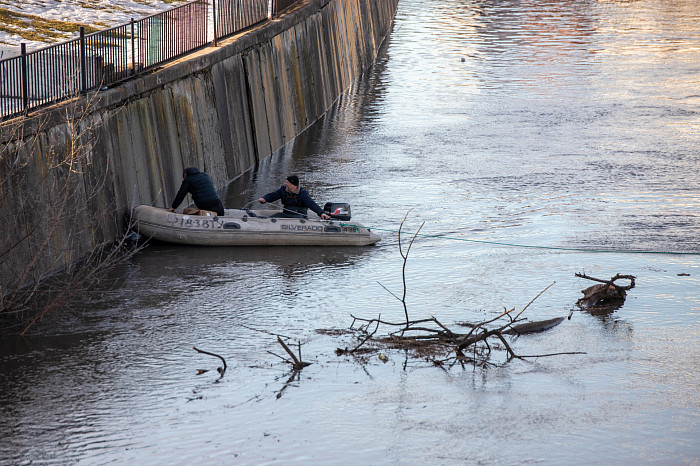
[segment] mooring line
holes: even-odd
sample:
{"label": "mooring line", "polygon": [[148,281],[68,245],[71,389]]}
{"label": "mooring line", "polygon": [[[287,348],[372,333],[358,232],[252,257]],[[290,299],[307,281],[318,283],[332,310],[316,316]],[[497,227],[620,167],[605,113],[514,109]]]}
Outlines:
{"label": "mooring line", "polygon": [[[537,249],[566,251],[579,252],[602,253],[640,254],[678,255],[700,255],[700,252],[655,251],[643,250],[627,250],[605,249],[573,248],[550,246],[530,245],[492,241],[453,237],[444,235],[440,235],[422,234],[420,233],[415,236],[423,237],[447,239],[451,240],[495,245],[513,247]],[[399,234],[399,230],[376,228],[378,227],[369,227],[366,225],[360,225],[341,223],[341,226],[349,226],[358,228],[363,227],[372,230],[390,232]],[[403,231],[402,232],[413,237],[414,233]]]}

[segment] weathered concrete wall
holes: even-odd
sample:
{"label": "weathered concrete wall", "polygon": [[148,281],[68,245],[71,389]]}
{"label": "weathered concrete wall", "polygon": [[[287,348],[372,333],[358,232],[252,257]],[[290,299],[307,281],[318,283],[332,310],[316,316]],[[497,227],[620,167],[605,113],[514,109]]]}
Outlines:
{"label": "weathered concrete wall", "polygon": [[194,165],[210,173],[219,188],[290,141],[323,114],[374,59],[391,26],[398,0],[307,0],[279,18],[185,58],[158,71],[93,96],[49,109],[22,121],[2,125],[0,176],[0,221],[3,225],[0,252],[11,250],[1,258],[0,284],[6,285],[30,264],[37,264],[26,280],[74,262],[103,242],[113,240],[124,227],[124,213],[139,203],[167,207],[178,189],[183,168]]}

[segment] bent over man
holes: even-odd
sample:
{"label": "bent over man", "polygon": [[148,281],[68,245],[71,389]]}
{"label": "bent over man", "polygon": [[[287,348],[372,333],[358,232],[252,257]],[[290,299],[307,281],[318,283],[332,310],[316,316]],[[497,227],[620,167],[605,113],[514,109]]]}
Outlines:
{"label": "bent over man", "polygon": [[215,211],[220,216],[224,216],[224,207],[218,196],[213,183],[209,175],[204,172],[200,172],[198,168],[194,167],[189,167],[184,169],[182,183],[169,211],[174,211],[182,202],[187,194],[191,194],[195,204],[199,209]]}

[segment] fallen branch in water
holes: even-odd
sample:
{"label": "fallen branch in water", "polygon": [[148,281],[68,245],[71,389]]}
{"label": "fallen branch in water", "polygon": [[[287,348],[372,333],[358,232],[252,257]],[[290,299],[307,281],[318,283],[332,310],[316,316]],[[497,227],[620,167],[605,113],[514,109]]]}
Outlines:
{"label": "fallen branch in water", "polygon": [[[537,355],[519,356],[506,338],[511,335],[515,336],[549,330],[564,321],[566,317],[560,317],[534,322],[523,322],[522,314],[546,291],[555,283],[550,284],[541,291],[524,307],[516,313],[515,308],[506,309],[494,318],[474,324],[462,324],[471,328],[466,334],[453,331],[434,317],[415,320],[410,320],[406,300],[406,267],[409,253],[423,224],[413,236],[405,252],[402,246],[402,229],[407,218],[408,212],[401,222],[398,233],[398,242],[399,252],[403,258],[402,271],[403,294],[399,296],[380,283],[381,286],[402,304],[405,318],[405,322],[393,322],[381,319],[381,314],[376,318],[366,319],[351,315],[353,320],[349,330],[355,333],[358,343],[352,348],[336,349],[336,355],[351,354],[355,356],[380,351],[385,348],[400,349],[423,357],[438,367],[451,360],[462,365],[467,362],[483,366],[492,365],[489,359],[494,349],[503,349],[507,354],[507,360],[540,357]],[[386,336],[374,337],[381,326],[394,328]],[[580,354],[578,353],[556,353],[560,354]],[[379,354],[385,358],[384,352]]]}
{"label": "fallen branch in water", "polygon": [[566,317],[558,317],[542,321],[531,322],[515,325],[503,331],[502,334],[513,335],[519,335],[542,332],[554,327],[563,321]]}
{"label": "fallen branch in water", "polygon": [[[635,276],[629,275],[617,274],[609,280],[600,279],[588,276],[584,274],[576,273],[576,277],[598,282],[601,284],[593,285],[581,291],[585,295],[575,303],[580,309],[589,309],[596,311],[611,312],[621,307],[626,299],[626,292],[635,287]],[[622,279],[631,281],[628,285],[624,286],[618,285],[615,282]]]}
{"label": "fallen branch in water", "polygon": [[346,350],[336,349],[336,354],[340,355],[345,352],[350,353],[354,353],[359,350],[361,346],[365,344],[366,342],[372,338],[377,331],[379,327],[379,323],[381,318],[381,314],[379,314],[376,325],[375,330],[371,333],[367,333],[366,330],[369,327],[369,323],[363,331],[366,335],[359,344],[355,346],[352,350],[344,349]]}
{"label": "fallen branch in water", "polygon": [[[622,289],[626,291],[634,288],[635,284],[635,276],[629,275],[617,274],[609,280],[599,279],[585,275],[585,274],[576,273],[575,276],[577,277],[586,279],[615,286],[617,288]],[[624,286],[616,285],[614,282],[621,279],[630,280],[630,285]]]}
{"label": "fallen branch in water", "polygon": [[[515,309],[505,310],[494,318],[474,324],[460,324],[471,328],[469,332],[463,333],[453,331],[434,317],[404,322],[393,322],[381,319],[381,315],[377,318],[366,319],[352,315],[353,320],[350,329],[355,332],[359,342],[354,348],[336,349],[336,355],[350,354],[357,355],[361,347],[371,345],[363,353],[374,351],[378,352],[385,348],[408,350],[427,359],[437,366],[441,366],[449,361],[468,362],[484,366],[489,364],[489,358],[494,347],[488,340],[497,340],[507,353],[507,360],[550,356],[555,354],[520,356],[505,337],[511,335],[516,336],[549,330],[564,321],[567,317],[558,317],[546,320],[522,323],[521,315],[539,296],[552,285],[549,285],[516,314]],[[374,337],[381,326],[397,328],[382,337]],[[580,354],[569,352],[563,352],[558,354]]]}
{"label": "fallen branch in water", "polygon": [[281,337],[277,336],[277,340],[280,344],[290,356],[292,359],[292,361],[286,361],[292,364],[293,371],[298,371],[312,364],[311,363],[303,362],[301,355],[301,342],[298,343],[298,349],[299,355],[298,359],[291,350],[284,342]]}
{"label": "fallen branch in water", "polygon": [[300,372],[303,368],[311,365],[311,363],[305,362],[302,361],[301,350],[301,342],[298,342],[298,358],[289,347],[281,338],[280,336],[277,336],[277,340],[291,358],[291,361],[285,358],[269,351],[267,352],[273,355],[292,365],[292,370],[290,376],[276,396],[279,399],[287,388],[295,379],[299,380],[299,376]]}
{"label": "fallen branch in water", "polygon": [[[224,374],[227,368],[227,365],[225,359],[221,356],[217,354],[201,350],[193,346],[193,349],[199,353],[205,354],[219,358],[223,363],[223,368],[217,366],[217,370],[220,374],[220,379]],[[200,369],[200,374],[203,373]]]}

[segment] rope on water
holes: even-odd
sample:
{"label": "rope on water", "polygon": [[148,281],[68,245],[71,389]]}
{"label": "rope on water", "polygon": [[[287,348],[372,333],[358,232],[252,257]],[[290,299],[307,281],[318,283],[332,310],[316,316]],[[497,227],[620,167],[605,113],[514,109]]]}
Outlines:
{"label": "rope on water", "polygon": [[[503,246],[525,248],[552,250],[595,253],[616,253],[653,254],[680,255],[692,255],[699,256],[700,252],[655,251],[645,250],[628,250],[606,249],[574,248],[548,246],[530,245],[502,242],[461,238],[443,235],[419,234],[415,235],[421,237],[446,239],[458,241],[496,245]],[[378,228],[352,224],[341,223],[341,226],[349,226],[359,228],[363,227],[372,230],[382,231],[394,233],[398,233],[398,230]],[[413,233],[407,232],[402,232],[408,235],[413,235]]]}

